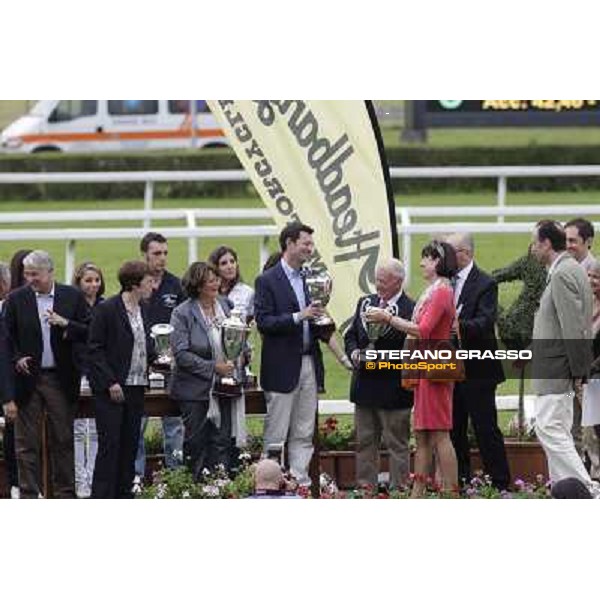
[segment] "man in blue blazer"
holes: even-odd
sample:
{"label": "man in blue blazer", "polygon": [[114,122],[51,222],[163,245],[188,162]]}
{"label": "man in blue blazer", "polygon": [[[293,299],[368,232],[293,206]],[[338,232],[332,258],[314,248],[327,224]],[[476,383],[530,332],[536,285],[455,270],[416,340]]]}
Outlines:
{"label": "man in blue blazer", "polygon": [[263,336],[260,381],[265,394],[267,409],[264,435],[265,453],[269,445],[287,443],[288,457],[291,474],[297,479],[300,485],[310,485],[308,470],[313,451],[312,443],[317,405],[317,390],[314,366],[314,355],[316,342],[313,332],[313,319],[323,314],[323,309],[310,301],[301,270],[302,265],[309,259],[314,250],[313,229],[306,225],[296,222],[284,227],[279,239],[282,256],[280,262],[257,278],[255,284],[255,313],[258,329]]}

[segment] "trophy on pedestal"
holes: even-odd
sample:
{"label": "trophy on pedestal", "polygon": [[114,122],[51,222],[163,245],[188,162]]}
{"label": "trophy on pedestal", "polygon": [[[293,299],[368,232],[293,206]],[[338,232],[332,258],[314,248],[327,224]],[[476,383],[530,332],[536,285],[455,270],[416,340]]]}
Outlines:
{"label": "trophy on pedestal", "polygon": [[[369,339],[368,349],[375,349],[375,343],[384,333],[388,325],[382,322],[378,323],[374,322],[370,322],[366,320],[366,316],[372,311],[380,307],[373,305],[371,298],[367,297],[362,302],[360,311],[361,317],[361,321]],[[389,306],[385,310],[393,314]]]}
{"label": "trophy on pedestal", "polygon": [[153,365],[154,371],[150,374],[149,379],[151,388],[164,388],[166,383],[164,374],[156,371],[170,372],[174,361],[170,345],[170,335],[174,329],[170,324],[166,323],[152,325],[150,335],[154,340],[158,356]]}
{"label": "trophy on pedestal", "polygon": [[[332,293],[332,276],[325,270],[316,271],[312,270],[308,274],[305,279],[311,301],[325,309],[329,301]],[[333,324],[332,318],[324,315],[315,319],[314,323],[319,326],[328,326]]]}
{"label": "trophy on pedestal", "polygon": [[229,317],[222,321],[221,326],[221,336],[223,352],[226,359],[234,362],[234,372],[232,377],[222,379],[221,383],[225,385],[239,385],[242,381],[239,370],[239,359],[246,346],[247,338],[250,328],[242,318],[242,311],[233,309]]}

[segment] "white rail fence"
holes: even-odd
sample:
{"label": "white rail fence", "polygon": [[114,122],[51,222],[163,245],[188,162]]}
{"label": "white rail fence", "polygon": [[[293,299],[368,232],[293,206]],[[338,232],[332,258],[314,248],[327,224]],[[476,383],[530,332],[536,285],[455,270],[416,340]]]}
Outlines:
{"label": "white rail fence", "polygon": [[[0,173],[0,184],[103,183],[128,182],[145,183],[144,210],[89,211],[41,213],[28,212],[0,213],[0,226],[5,225],[62,222],[85,223],[96,222],[137,221],[142,223],[142,230],[138,227],[43,229],[0,229],[0,240],[65,240],[65,279],[70,280],[75,263],[76,240],[136,239],[151,227],[152,221],[185,221],[185,226],[161,227],[161,231],[167,238],[188,238],[188,261],[197,260],[197,240],[204,238],[216,238],[259,237],[259,261],[262,265],[268,254],[268,239],[277,233],[276,226],[269,224],[199,226],[198,222],[217,220],[243,221],[248,220],[271,220],[268,209],[153,209],[154,183],[183,181],[208,182],[250,181],[244,170],[203,171],[60,173]],[[474,233],[525,233],[530,231],[534,222],[505,222],[505,217],[523,217],[600,215],[600,207],[592,205],[506,206],[507,179],[512,178],[600,176],[600,165],[581,165],[577,166],[418,167],[414,168],[394,167],[389,170],[393,178],[415,179],[422,178],[497,178],[497,206],[457,207],[402,207],[397,209],[398,232],[402,237],[403,259],[407,267],[407,277],[409,281],[412,252],[412,236],[420,234],[432,235],[454,231],[468,231]],[[413,218],[455,218],[496,217],[496,222],[413,222]]]}
{"label": "white rail fence", "polygon": [[[68,173],[0,173],[0,184],[65,183],[101,183],[136,182],[145,184],[144,199],[144,208],[149,211],[152,207],[154,194],[154,184],[164,182],[218,182],[251,181],[245,170],[208,170],[206,171],[154,171],[120,172]],[[540,165],[538,166],[467,166],[437,167],[393,167],[389,168],[391,179],[422,179],[489,178],[497,180],[497,207],[506,206],[507,184],[509,178],[574,177],[588,177],[600,176],[600,165]],[[498,220],[502,223],[503,215],[498,213]]]}

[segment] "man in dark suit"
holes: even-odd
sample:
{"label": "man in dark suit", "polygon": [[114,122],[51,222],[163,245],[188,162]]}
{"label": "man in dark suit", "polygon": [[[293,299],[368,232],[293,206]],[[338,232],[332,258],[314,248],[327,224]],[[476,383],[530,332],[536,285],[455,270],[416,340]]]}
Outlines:
{"label": "man in dark suit", "polygon": [[11,498],[18,499],[19,495],[18,482],[18,475],[14,443],[14,422],[17,412],[17,408],[14,398],[14,388],[11,357],[3,315],[1,311],[4,301],[10,290],[11,284],[11,276],[9,267],[5,263],[0,263],[0,415],[4,415],[5,423],[3,435],[3,447],[8,486]]}
{"label": "man in dark suit", "polygon": [[[413,403],[413,392],[402,389],[400,372],[388,371],[383,374],[358,369],[360,362],[360,351],[367,348],[369,340],[361,315],[367,306],[383,307],[395,316],[411,320],[415,302],[402,291],[405,274],[404,266],[399,260],[390,259],[380,263],[376,269],[376,294],[359,299],[353,320],[344,337],[346,354],[350,357],[356,369],[351,379],[350,399],[355,405],[355,423],[357,439],[356,466],[358,484],[376,486],[378,482],[379,464],[379,447],[382,438],[390,454],[390,487],[396,487],[407,483],[409,472],[409,458],[410,416]],[[376,350],[402,350],[406,334],[389,326],[375,343]]]}
{"label": "man in dark suit", "polygon": [[[474,430],[485,471],[491,477],[493,485],[500,489],[507,489],[510,483],[510,473],[504,445],[503,435],[498,426],[495,398],[496,386],[504,380],[502,365],[498,360],[465,360],[466,381],[455,385],[453,399],[453,430],[451,435],[458,461],[459,481],[470,482],[470,451],[468,439],[468,424],[470,418]],[[479,269],[474,262],[474,243],[471,235],[455,233],[446,239],[455,249],[459,269],[454,289],[462,349],[493,350],[498,348],[494,327],[497,316],[498,302],[497,284],[489,275]]]}
{"label": "man in dark suit", "polygon": [[317,391],[314,364],[315,340],[311,320],[323,314],[323,308],[311,302],[300,269],[314,251],[313,228],[296,222],[285,227],[280,234],[281,259],[276,265],[259,276],[255,283],[255,313],[258,329],[263,336],[260,381],[265,394],[267,409],[264,437],[265,454],[269,445],[287,443],[290,471],[301,485],[310,485],[308,468],[313,452],[312,442],[317,404]]}
{"label": "man in dark suit", "polygon": [[4,306],[5,319],[15,372],[15,398],[18,409],[16,420],[15,436],[21,498],[36,498],[41,491],[38,487],[39,462],[41,441],[41,424],[44,409],[47,415],[51,466],[55,498],[75,498],[73,422],[76,404],[79,395],[80,377],[73,354],[73,344],[86,340],[90,311],[82,293],[73,287],[55,283],[53,261],[46,252],[38,250],[29,254],[23,261],[25,278],[28,284],[9,295]]}

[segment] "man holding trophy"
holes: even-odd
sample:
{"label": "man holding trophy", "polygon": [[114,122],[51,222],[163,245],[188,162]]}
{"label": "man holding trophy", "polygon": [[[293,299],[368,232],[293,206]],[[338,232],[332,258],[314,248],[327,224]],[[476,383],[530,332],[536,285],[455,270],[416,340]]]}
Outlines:
{"label": "man holding trophy", "polygon": [[258,329],[263,336],[260,382],[265,394],[267,409],[264,434],[265,452],[270,445],[287,444],[290,471],[300,485],[310,485],[308,470],[313,451],[312,443],[317,405],[317,391],[314,366],[315,341],[313,320],[324,316],[322,302],[309,302],[309,295],[301,270],[314,251],[313,228],[295,221],[282,230],[279,239],[282,255],[279,262],[256,279],[255,313]]}
{"label": "man holding trophy", "polygon": [[398,259],[389,259],[379,263],[376,269],[376,294],[363,297],[358,302],[353,320],[344,337],[346,352],[356,367],[351,382],[350,399],[355,405],[355,424],[357,440],[357,481],[359,485],[377,486],[379,470],[379,447],[382,438],[390,454],[390,488],[406,483],[409,472],[409,455],[410,415],[413,402],[412,393],[401,388],[401,379],[399,371],[374,372],[360,369],[360,352],[366,348],[382,350],[402,349],[406,335],[382,323],[367,323],[365,316],[371,308],[383,308],[393,315],[411,319],[415,303],[402,290],[405,273],[403,264]]}

